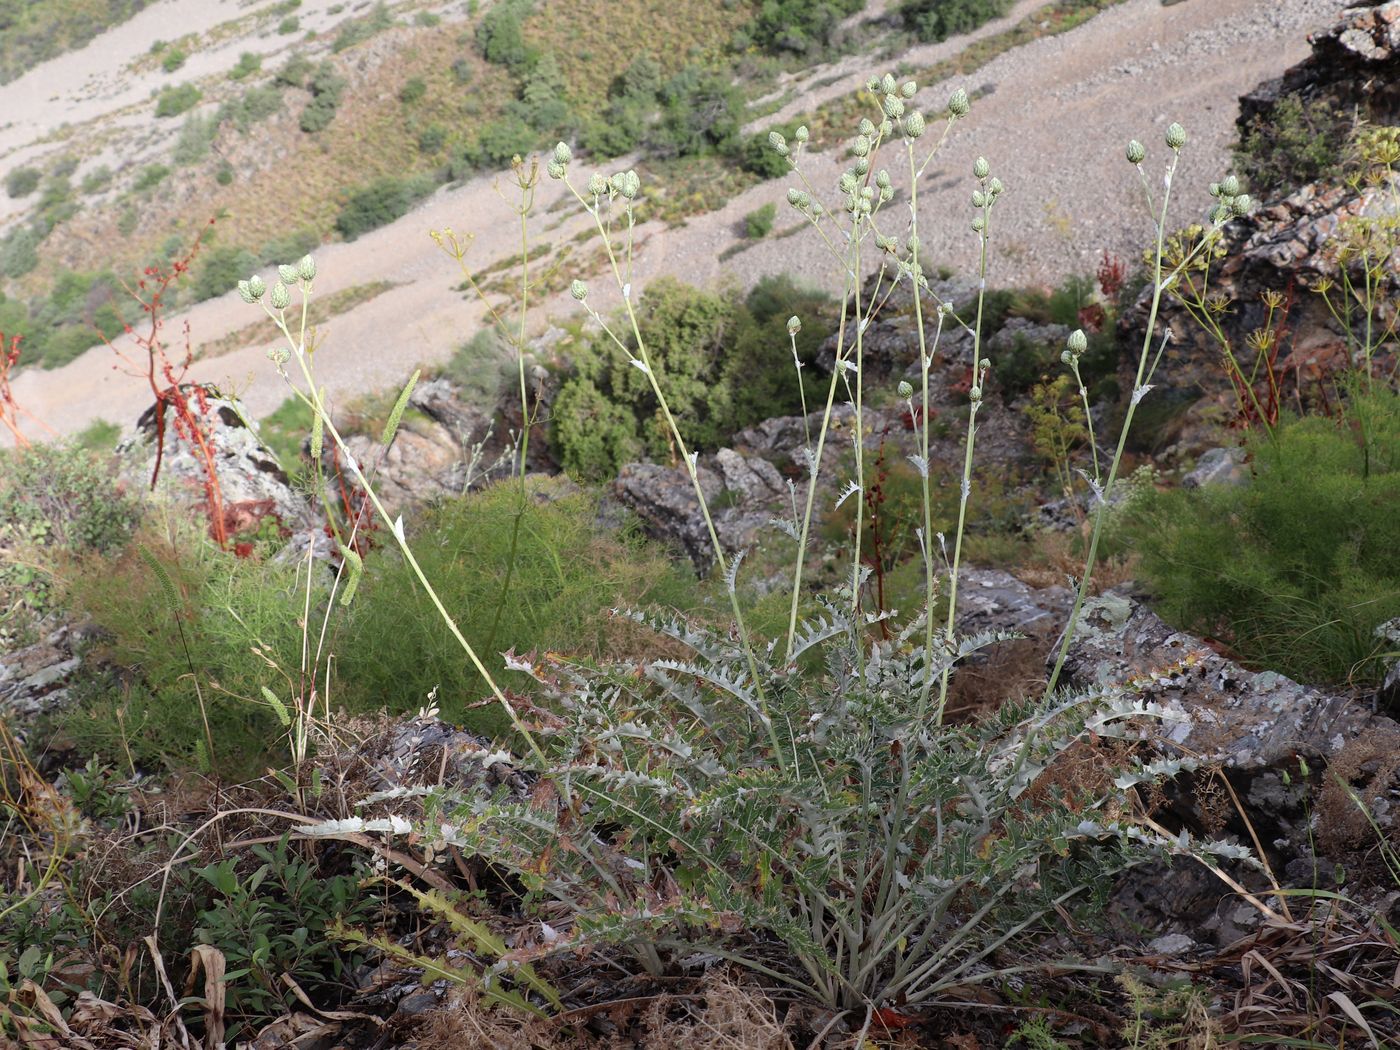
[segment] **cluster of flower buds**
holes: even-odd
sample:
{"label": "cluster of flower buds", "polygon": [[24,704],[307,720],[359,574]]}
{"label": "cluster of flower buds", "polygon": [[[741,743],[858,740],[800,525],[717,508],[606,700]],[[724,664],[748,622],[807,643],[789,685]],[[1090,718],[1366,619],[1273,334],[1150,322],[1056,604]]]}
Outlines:
{"label": "cluster of flower buds", "polygon": [[[268,296],[270,306],[276,310],[286,309],[291,303],[290,287],[302,283],[309,284],[316,277],[316,265],[312,255],[305,255],[297,264],[282,264],[277,267],[279,278],[273,285]],[[237,281],[237,292],[244,302],[251,305],[262,301],[264,295],[268,293],[268,287],[261,276],[256,274],[248,279]]]}
{"label": "cluster of flower buds", "polygon": [[609,188],[611,192],[628,200],[634,200],[640,192],[640,180],[635,170],[629,169],[628,171],[615,174],[609,179]]}
{"label": "cluster of flower buds", "polygon": [[1077,329],[1069,334],[1066,341],[1066,348],[1061,355],[1062,363],[1069,366],[1075,365],[1088,348],[1087,337],[1083,330]]}
{"label": "cluster of flower buds", "polygon": [[787,190],[787,200],[790,205],[805,215],[814,216],[820,213],[820,205],[815,204],[808,193],[794,187]]}
{"label": "cluster of flower buds", "polygon": [[991,366],[991,359],[983,358],[980,362],[980,372],[976,383],[970,387],[968,392],[969,400],[975,405],[981,402],[983,395],[983,388],[986,383]]}
{"label": "cluster of flower buds", "polygon": [[1210,184],[1209,192],[1217,201],[1210,214],[1211,223],[1221,225],[1233,218],[1242,217],[1248,214],[1253,204],[1252,198],[1241,191],[1240,183],[1236,176],[1229,175],[1219,182]]}
{"label": "cluster of flower buds", "polygon": [[[768,141],[769,147],[780,156],[790,158],[793,150],[789,145],[785,136],[775,129],[768,134]],[[807,142],[810,136],[809,129],[804,124],[795,129],[793,136],[799,147]]]}
{"label": "cluster of flower buds", "polygon": [[977,211],[972,223],[972,229],[980,235],[985,231],[987,223],[987,215],[1005,188],[998,178],[990,175],[990,166],[986,158],[980,156],[974,161],[973,173],[981,185],[972,193],[972,205]]}
{"label": "cluster of flower buds", "polygon": [[567,172],[567,167],[573,157],[570,147],[561,140],[555,146],[551,157],[547,165],[547,172],[550,178],[557,180],[563,179]]}

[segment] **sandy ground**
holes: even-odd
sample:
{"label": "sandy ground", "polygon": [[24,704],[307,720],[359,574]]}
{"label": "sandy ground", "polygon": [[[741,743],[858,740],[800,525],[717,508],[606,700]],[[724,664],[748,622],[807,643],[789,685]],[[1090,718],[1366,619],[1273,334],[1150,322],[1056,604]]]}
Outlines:
{"label": "sandy ground", "polygon": [[[1168,123],[1178,119],[1191,136],[1177,179],[1174,220],[1190,222],[1207,210],[1206,184],[1227,171],[1239,95],[1307,55],[1307,33],[1330,23],[1341,0],[1191,0],[1164,8],[1158,0],[1129,0],[1068,33],[1009,52],[969,77],[923,88],[919,98],[936,111],[957,86],[980,94],[969,119],[958,125],[920,183],[920,230],[930,261],[964,270],[974,264],[976,244],[969,227],[972,160],[984,154],[1008,190],[997,209],[990,284],[1049,282],[1093,269],[1103,249],[1134,256],[1150,234],[1140,185],[1121,152],[1133,136],[1149,145],[1148,169],[1158,190],[1166,153],[1160,138]],[[402,383],[416,364],[442,361],[480,326],[482,309],[457,290],[457,267],[436,250],[427,231],[449,227],[476,235],[469,258],[477,271],[519,250],[503,179],[483,178],[438,193],[393,225],[318,252],[320,294],[382,278],[398,286],[324,325],[317,372],[334,399]],[[813,231],[760,241],[722,262],[719,255],[740,241],[743,215],[768,201],[780,202],[779,233],[798,220],[783,201],[791,177],[763,184],[677,229],[643,226],[633,283],[639,288],[663,273],[701,284],[727,273],[742,282],[785,271],[829,290],[839,288],[836,265]],[[101,418],[129,425],[149,403],[141,383],[112,368],[111,351],[97,348],[59,370],[23,372],[14,383],[19,401],[61,434]],[[288,393],[264,355],[275,336],[269,324],[265,342],[197,364],[192,375],[241,393],[255,418],[274,409]],[[17,85],[58,67],[102,84],[102,55],[130,55],[135,38],[117,48],[109,39],[174,8],[197,10],[214,23],[228,16],[225,2],[161,3],[79,53],[50,62]],[[169,322],[172,333],[187,320],[199,345],[257,321],[259,314],[232,294],[203,303]],[[863,83],[868,71],[855,59],[806,74],[795,87],[841,73],[847,79],[803,96],[801,108]],[[806,177],[834,203],[841,158],[836,150],[804,159]],[[545,233],[557,216],[545,212],[563,188],[547,181],[540,190],[537,232],[560,243],[582,227],[580,215]],[[965,37],[900,59],[921,66],[966,45]],[[586,275],[599,308],[620,300],[599,275]],[[538,322],[576,306],[565,296],[540,305]],[[0,103],[9,109],[11,84],[0,90]],[[576,162],[574,178],[585,180],[589,169]],[[1011,17],[1038,6],[1025,0]],[[984,27],[982,34],[1006,28],[1005,22]]]}

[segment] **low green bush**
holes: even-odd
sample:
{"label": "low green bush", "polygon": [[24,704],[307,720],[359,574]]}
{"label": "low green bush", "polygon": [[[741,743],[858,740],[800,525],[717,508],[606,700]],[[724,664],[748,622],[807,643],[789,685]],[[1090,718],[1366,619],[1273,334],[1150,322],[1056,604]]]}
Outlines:
{"label": "low green bush", "polygon": [[262,64],[262,56],[252,52],[242,52],[237,63],[229,72],[230,79],[241,80],[259,71]]}
{"label": "low green bush", "polygon": [[404,84],[399,93],[399,101],[405,105],[411,105],[419,101],[425,96],[427,89],[426,82],[420,77],[412,77]]}
{"label": "low green bush", "polygon": [[93,195],[103,191],[110,185],[112,177],[111,169],[106,165],[100,165],[86,174],[81,183],[81,191],[86,195]]}
{"label": "low green bush", "polygon": [[288,35],[297,32],[300,27],[299,17],[294,15],[289,15],[281,20],[277,27],[277,32],[282,35]]}
{"label": "low green bush", "polygon": [[740,30],[733,42],[734,49],[740,52],[754,46],[771,53],[793,53],[799,55],[810,55],[821,50],[831,43],[833,33],[842,20],[860,11],[864,7],[863,0],[765,0],[757,6],[754,19]]}
{"label": "low green bush", "polygon": [[387,176],[378,179],[352,193],[340,210],[335,223],[336,229],[346,240],[352,240],[364,233],[392,222],[408,212],[417,201],[432,191],[435,182],[428,176],[395,177]]}
{"label": "low green bush", "polygon": [[776,204],[770,202],[746,214],[744,218],[745,236],[751,239],[760,239],[769,235],[772,231],[776,219],[777,209]]}
{"label": "low green bush", "polygon": [[281,110],[284,100],[277,82],[252,87],[237,98],[225,103],[220,107],[217,118],[219,123],[230,122],[241,132],[245,132]]}
{"label": "low green bush", "polygon": [[[668,403],[688,442],[703,450],[718,448],[736,429],[770,416],[800,411],[802,392],[799,382],[808,383],[809,402],[825,395],[810,374],[818,347],[830,329],[824,297],[800,288],[788,277],[762,280],[746,298],[729,289],[709,293],[666,278],[652,283],[641,298],[638,310],[639,329],[655,368],[668,376]],[[670,455],[670,442],[649,382],[607,336],[600,336],[576,359],[576,374],[564,383],[553,409],[553,442],[566,469],[577,477],[596,480],[613,476],[621,464],[641,451],[663,460]],[[801,317],[803,327],[798,336],[798,354],[806,366],[799,381],[785,323],[792,314]]]}
{"label": "low green bush", "polygon": [[334,118],[346,85],[346,80],[337,73],[333,64],[324,61],[305,84],[312,96],[301,114],[299,125],[304,132],[311,134],[324,130]]}
{"label": "low green bush", "polygon": [[[285,697],[300,665],[306,582],[285,566],[218,550],[195,525],[172,520],[160,526],[149,520],[130,543],[108,556],[90,555],[77,559],[66,577],[63,599],[70,608],[90,619],[102,633],[91,669],[104,664],[125,670],[117,678],[93,669],[76,689],[76,706],[63,716],[62,729],[84,752],[122,763],[130,757],[143,766],[212,769],[235,776],[260,771],[269,759],[285,757],[285,739],[279,721],[261,693],[264,686]],[[323,578],[317,575],[312,584],[313,609],[323,601]]]}
{"label": "low green bush", "polygon": [[185,84],[165,89],[158,96],[155,114],[158,118],[169,118],[183,114],[198,104],[202,97],[202,93],[198,87],[193,84]]}
{"label": "low green bush", "polygon": [[6,233],[0,240],[0,274],[12,278],[18,278],[33,271],[38,266],[39,260],[37,248],[46,235],[41,226],[32,223],[18,226]]}
{"label": "low green bush", "polygon": [[161,61],[161,67],[167,73],[173,73],[183,66],[188,56],[184,50],[178,47],[174,47],[163,50],[163,57]]}
{"label": "low green bush", "polygon": [[1400,395],[1381,393],[1356,397],[1345,423],[1318,417],[1286,420],[1277,428],[1275,442],[1256,435],[1245,445],[1253,463],[1249,484],[1158,492],[1137,502],[1122,521],[1122,538],[1142,556],[1142,574],[1156,596],[1161,614],[1176,626],[1226,639],[1248,663],[1312,682],[1369,681],[1378,675],[1376,625],[1400,613],[1400,514]]}
{"label": "low green bush", "polygon": [[5,186],[8,196],[12,198],[20,198],[28,195],[36,190],[43,174],[37,169],[30,167],[20,167],[11,171],[5,178]]}
{"label": "low green bush", "polygon": [[126,542],[137,519],[137,503],[113,478],[109,465],[77,446],[53,444],[0,453],[0,640],[7,632],[54,610],[53,561],[61,556],[109,550]]}
{"label": "low green bush", "polygon": [[208,155],[218,128],[218,119],[216,115],[203,116],[195,114],[188,117],[182,127],[172,154],[172,160],[178,166],[188,166],[200,162]]}
{"label": "low green bush", "polygon": [[158,163],[153,163],[142,168],[133,182],[133,189],[137,192],[143,192],[154,188],[164,181],[169,174],[171,169],[166,165]]}
{"label": "low green bush", "polygon": [[1011,0],[905,0],[899,11],[905,25],[919,40],[938,42],[954,36],[970,32],[988,21],[1003,16],[1011,8]]}
{"label": "low green bush", "polygon": [[1235,152],[1236,169],[1254,195],[1263,199],[1289,193],[1304,185],[1336,174],[1340,169],[1351,124],[1346,114],[1336,112],[1325,99],[1305,99],[1296,93],[1282,96],[1267,115],[1255,117],[1243,131]]}
{"label": "low green bush", "polygon": [[[631,625],[611,618],[608,611],[620,605],[695,609],[699,600],[695,579],[631,531],[609,532],[597,525],[598,499],[557,480],[538,480],[521,510],[519,485],[513,480],[443,503],[419,517],[412,538],[415,555],[468,640],[482,653],[559,651],[585,659],[628,653],[641,637]],[[334,643],[341,683],[339,701],[358,711],[415,711],[434,697],[444,716],[492,733],[503,729],[498,709],[471,707],[487,693],[399,554],[384,549],[366,557],[364,580]],[[503,597],[517,512],[522,512],[514,570],[507,595]],[[505,676],[513,689],[529,684],[522,675]]]}
{"label": "low green bush", "polygon": [[385,3],[377,3],[368,16],[350,21],[341,27],[332,43],[332,51],[336,53],[346,50],[363,42],[394,25],[394,19]]}

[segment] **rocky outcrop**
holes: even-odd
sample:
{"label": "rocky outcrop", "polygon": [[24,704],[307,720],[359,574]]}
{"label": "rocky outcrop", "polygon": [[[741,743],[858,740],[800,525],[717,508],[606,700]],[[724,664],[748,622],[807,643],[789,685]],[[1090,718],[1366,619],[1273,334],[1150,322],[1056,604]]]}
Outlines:
{"label": "rocky outcrop", "polygon": [[[248,418],[237,401],[206,387],[203,399],[209,410],[200,416],[212,446],[228,531],[232,533],[256,528],[261,519],[272,516],[283,530],[294,531],[315,525],[317,518],[308,500],[291,486],[275,455],[262,444],[255,424]],[[149,488],[155,462],[158,433],[163,445],[156,485],[177,503],[203,506],[205,499],[205,461],[174,425],[172,410],[167,407],[162,427],[155,407],[150,408],[137,421],[136,432],[117,447],[121,473],[134,487]]]}
{"label": "rocky outcrop", "polygon": [[1296,94],[1307,100],[1322,99],[1329,102],[1334,110],[1348,112],[1359,109],[1375,124],[1400,124],[1400,0],[1377,3],[1363,1],[1349,6],[1332,27],[1312,38],[1312,55],[1280,76],[1263,84],[1242,98],[1239,125],[1243,130],[1257,119],[1269,120],[1280,98]]}
{"label": "rocky outcrop", "polygon": [[37,717],[59,710],[68,700],[70,683],[81,662],[78,652],[88,633],[87,629],[64,624],[48,630],[42,639],[32,644],[8,653],[0,653],[0,720],[21,733]]}

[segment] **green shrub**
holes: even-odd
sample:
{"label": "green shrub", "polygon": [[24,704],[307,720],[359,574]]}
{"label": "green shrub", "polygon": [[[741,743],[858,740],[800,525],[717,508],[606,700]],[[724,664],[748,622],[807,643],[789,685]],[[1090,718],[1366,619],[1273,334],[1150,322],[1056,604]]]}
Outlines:
{"label": "green shrub", "polygon": [[408,80],[401,89],[398,96],[401,103],[405,105],[410,105],[421,100],[425,96],[427,89],[426,81],[419,77],[413,77]]}
{"label": "green shrub", "polygon": [[1351,125],[1345,114],[1335,112],[1325,99],[1305,100],[1296,93],[1282,96],[1267,115],[1256,116],[1244,130],[1234,154],[1238,172],[1255,196],[1265,199],[1286,194],[1306,184],[1334,175],[1339,171]]}
{"label": "green shrub", "polygon": [[522,31],[522,21],[533,11],[533,0],[500,0],[483,16],[476,30],[476,40],[478,48],[487,61],[503,66],[518,74],[526,72],[538,58],[538,52],[525,41]]}
{"label": "green shrub", "polygon": [[170,118],[184,113],[198,104],[202,97],[202,93],[198,87],[193,84],[184,84],[176,87],[167,88],[161,91],[158,97],[155,114],[159,118]]}
{"label": "green shrub", "polygon": [[420,152],[426,155],[431,156],[438,154],[445,148],[447,141],[447,130],[439,124],[432,124],[420,131],[417,142],[417,146]]}
{"label": "green shrub", "polygon": [[118,424],[102,419],[97,419],[75,435],[72,440],[75,446],[85,451],[95,453],[110,453],[115,447],[121,436],[121,428]]}
{"label": "green shrub", "polygon": [[[508,599],[501,601],[520,496],[513,480],[446,502],[420,516],[413,541],[415,555],[466,636],[481,652],[558,650],[586,659],[627,653],[638,637],[633,629],[612,619],[607,611],[619,605],[692,607],[698,598],[693,577],[630,532],[610,533],[597,526],[597,499],[553,480],[532,481],[532,495],[525,503]],[[340,701],[358,710],[416,711],[434,691],[444,716],[493,732],[501,728],[496,710],[469,710],[486,689],[452,640],[439,616],[396,551],[382,550],[366,559],[364,581],[337,639],[336,654],[342,685]],[[529,684],[522,675],[506,676],[513,687]]]}
{"label": "green shrub", "polygon": [[137,504],[115,481],[107,464],[77,446],[57,444],[0,452],[0,556],[0,577],[0,642],[8,631],[54,610],[54,563],[61,557],[109,550],[125,543],[137,519]]}
{"label": "green shrub", "polygon": [[92,195],[102,192],[110,185],[112,178],[111,169],[106,165],[101,165],[86,174],[81,183],[81,191],[86,195]]}
{"label": "green shrub", "polygon": [[278,84],[274,82],[250,88],[236,99],[225,103],[219,108],[218,123],[232,122],[240,132],[244,132],[280,111],[283,105],[283,98]]}
{"label": "green shrub", "polygon": [[262,56],[252,52],[242,52],[238,62],[230,71],[229,78],[235,80],[241,80],[259,71],[262,64]]}
{"label": "green shrub", "polygon": [[906,0],[899,10],[905,26],[921,40],[938,42],[954,36],[970,32],[990,20],[1001,17],[1011,8],[1011,0]]}
{"label": "green shrub", "polygon": [[11,278],[19,278],[32,271],[38,266],[39,260],[37,248],[46,235],[40,226],[32,224],[15,227],[0,239],[0,273]]}
{"label": "green shrub", "polygon": [[233,166],[226,161],[222,161],[215,173],[215,179],[218,184],[222,186],[226,186],[231,185],[234,180],[236,174]]}
{"label": "green shrub", "polygon": [[392,222],[408,212],[416,201],[431,191],[433,184],[431,179],[421,176],[403,177],[385,176],[352,193],[340,210],[335,223],[337,231],[347,240],[351,240],[366,232]]}
{"label": "green shrub", "polygon": [[182,127],[172,154],[172,159],[177,166],[187,166],[198,163],[208,155],[218,128],[218,119],[216,115],[203,116],[195,113],[187,119]]}
{"label": "green shrub", "polygon": [[[704,292],[668,278],[655,281],[647,289],[638,306],[638,325],[655,369],[667,375],[667,399],[687,441],[703,450],[717,448],[736,430],[766,417],[800,410],[801,394],[785,322],[795,313],[804,321],[797,345],[810,400],[824,395],[810,374],[816,351],[829,330],[824,297],[800,289],[787,277],[762,280],[744,300],[732,291]],[[563,384],[553,414],[553,441],[566,468],[588,480],[610,477],[638,448],[659,459],[669,455],[670,445],[649,382],[608,338],[598,337],[576,363],[578,373]]]}
{"label": "green shrub", "polygon": [[138,13],[146,5],[146,0],[84,0],[80,2],[59,2],[19,2],[0,4],[0,84],[7,83],[25,74],[40,64],[65,52],[81,48],[107,29],[120,24]]}
{"label": "green shrub", "polygon": [[300,127],[304,132],[313,134],[325,129],[333,120],[347,82],[335,71],[335,67],[329,62],[322,62],[306,85],[312,96],[300,117]]}
{"label": "green shrub", "polygon": [[308,80],[316,68],[309,58],[299,53],[291,56],[274,76],[274,83],[287,87],[302,88],[306,86]]}
{"label": "green shrub", "polygon": [[[215,769],[232,774],[248,774],[286,753],[286,740],[276,716],[261,695],[263,685],[286,698],[288,679],[300,666],[306,582],[290,568],[218,550],[195,523],[172,522],[160,529],[149,523],[130,544],[108,556],[88,555],[68,573],[64,601],[88,618],[103,632],[97,655],[114,667],[134,669],[135,678],[118,684],[95,672],[82,688],[79,702],[63,726],[84,751],[119,761],[129,752],[141,764]],[[248,655],[255,646],[281,670]],[[320,605],[320,577],[313,581],[313,609]],[[206,714],[215,752],[209,756],[204,719]],[[171,606],[167,582],[174,588],[175,608]]]}
{"label": "green shrub", "polygon": [[35,191],[39,184],[42,174],[39,170],[31,167],[23,167],[12,170],[6,177],[5,182],[6,191],[9,197],[14,198],[24,197]]}
{"label": "green shrub", "polygon": [[178,47],[174,47],[164,51],[164,56],[161,62],[162,69],[167,73],[172,73],[178,70],[185,62],[188,56],[184,50]]}
{"label": "green shrub", "polygon": [[1400,396],[1388,393],[1356,398],[1347,425],[1324,418],[1291,419],[1278,426],[1275,443],[1258,437],[1246,445],[1253,460],[1253,479],[1243,487],[1218,486],[1158,493],[1136,504],[1122,525],[1122,537],[1142,555],[1142,572],[1156,595],[1162,615],[1175,626],[1227,639],[1248,663],[1310,681],[1372,680],[1379,672],[1373,628],[1400,613],[1400,515]]}
{"label": "green shrub", "polygon": [[394,25],[393,17],[384,3],[378,3],[368,16],[348,22],[340,28],[332,44],[332,51],[337,53],[360,44],[382,31]]}
{"label": "green shrub", "polygon": [[289,15],[281,20],[277,27],[277,33],[284,35],[288,35],[297,32],[300,27],[299,17],[293,15]]}
{"label": "green shrub", "polygon": [[770,202],[746,214],[744,220],[745,236],[750,239],[760,239],[769,235],[772,231],[776,219],[777,207],[775,203]]}
{"label": "green shrub", "polygon": [[152,189],[160,184],[170,174],[170,168],[162,164],[156,163],[145,166],[138,174],[133,183],[133,189],[138,192],[142,192]]}
{"label": "green shrub", "polygon": [[759,4],[753,21],[744,27],[735,41],[735,50],[744,50],[753,45],[771,53],[791,53],[806,55],[819,51],[831,43],[832,34],[842,20],[863,9],[863,0],[766,0]]}

